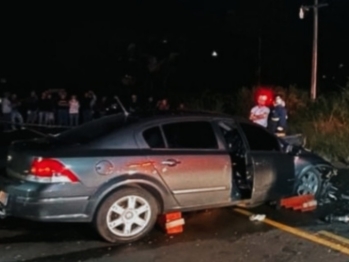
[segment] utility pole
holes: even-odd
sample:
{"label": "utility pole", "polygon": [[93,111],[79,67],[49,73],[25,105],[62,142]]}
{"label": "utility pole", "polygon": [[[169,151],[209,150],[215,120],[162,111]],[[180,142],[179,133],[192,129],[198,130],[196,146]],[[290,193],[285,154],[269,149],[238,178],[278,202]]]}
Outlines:
{"label": "utility pole", "polygon": [[314,0],[314,5],[313,10],[314,14],[314,18],[313,41],[313,46],[312,63],[312,67],[311,86],[311,100],[315,101],[317,96],[317,78],[318,58],[318,0]]}
{"label": "utility pole", "polygon": [[314,14],[313,23],[313,41],[312,60],[312,64],[311,83],[311,100],[315,101],[317,96],[317,79],[318,57],[318,9],[325,6],[328,6],[328,4],[320,4],[319,5],[318,0],[314,0],[314,5],[312,6],[301,6],[299,15],[301,20],[302,19],[304,18],[304,12],[313,9]]}

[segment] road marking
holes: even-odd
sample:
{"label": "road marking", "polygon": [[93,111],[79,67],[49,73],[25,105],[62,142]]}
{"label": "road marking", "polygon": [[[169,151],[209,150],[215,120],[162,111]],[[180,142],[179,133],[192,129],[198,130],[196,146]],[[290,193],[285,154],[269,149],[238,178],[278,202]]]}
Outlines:
{"label": "road marking", "polygon": [[336,240],[338,242],[345,243],[343,244],[349,245],[349,239],[332,233],[327,231],[320,231],[316,233],[319,235],[320,235]]}
{"label": "road marking", "polygon": [[[349,255],[349,248],[346,247],[337,243],[334,243],[330,241],[313,234],[293,227],[274,221],[270,219],[266,218],[262,222],[269,225],[289,233],[308,240],[322,245],[338,251],[345,254]],[[254,215],[254,214],[248,211],[238,208],[237,208],[233,210],[235,211],[235,212],[246,216],[250,216]]]}

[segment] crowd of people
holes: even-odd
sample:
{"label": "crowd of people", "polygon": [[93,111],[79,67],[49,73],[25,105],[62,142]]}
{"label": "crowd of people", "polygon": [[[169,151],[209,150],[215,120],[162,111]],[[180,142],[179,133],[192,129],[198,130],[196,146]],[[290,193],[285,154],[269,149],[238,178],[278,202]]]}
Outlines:
{"label": "crowd of people", "polygon": [[268,100],[268,95],[259,95],[257,101],[257,105],[252,108],[250,114],[250,120],[268,129],[272,132],[278,134],[283,134],[286,132],[287,124],[287,117],[288,119],[285,101],[283,100],[281,95],[275,95],[273,100],[271,106],[267,106]]}
{"label": "crowd of people", "polygon": [[[87,91],[84,95],[79,97],[73,94],[69,95],[65,90],[49,90],[41,93],[40,97],[33,90],[27,98],[19,99],[15,93],[10,93],[6,92],[1,100],[2,116],[3,126],[5,130],[13,130],[21,127],[24,123],[50,126],[56,125],[61,126],[69,126],[73,127],[100,117],[112,112],[117,112],[121,110],[120,106],[115,97],[110,97],[104,96],[100,98],[92,91]],[[125,98],[122,102],[128,112],[134,112],[142,109],[149,110],[156,109],[161,111],[170,109],[169,101],[165,98],[155,102],[153,97],[150,96],[142,102],[136,94],[132,94],[129,99]],[[178,104],[179,110],[184,108],[184,104]]]}
{"label": "crowd of people", "polygon": [[[39,96],[33,90],[27,98],[19,99],[17,94],[6,92],[1,100],[2,118],[3,126],[4,130],[14,130],[21,127],[25,123],[31,125],[35,124],[37,125],[52,126],[56,125],[61,126],[69,126],[73,127],[100,117],[104,116],[109,113],[118,112],[122,110],[116,97],[110,97],[104,96],[99,99],[93,91],[89,91],[79,97],[74,94],[68,95],[65,90],[47,90]],[[268,96],[264,95],[259,95],[257,101],[257,105],[252,108],[250,114],[250,120],[268,129],[274,133],[285,133],[287,125],[287,112],[284,101],[280,95],[275,96],[271,106],[268,106]],[[156,102],[151,95],[142,101],[139,98],[135,93],[130,96],[122,99],[122,103],[127,111],[131,113],[141,110],[157,110],[162,111],[169,110],[170,106],[168,101],[165,97]],[[177,109],[184,109],[185,107],[183,103],[179,103]]]}

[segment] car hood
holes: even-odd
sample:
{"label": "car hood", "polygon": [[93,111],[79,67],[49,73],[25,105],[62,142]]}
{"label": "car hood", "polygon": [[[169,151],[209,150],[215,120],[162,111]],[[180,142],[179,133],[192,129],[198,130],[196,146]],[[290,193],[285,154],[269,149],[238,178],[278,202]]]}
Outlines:
{"label": "car hood", "polygon": [[308,149],[304,148],[303,146],[290,144],[283,140],[280,140],[282,149],[285,153],[292,155],[300,160],[303,160],[303,162],[307,162],[311,164],[316,165],[314,164],[327,165],[333,167],[333,165],[322,157]]}
{"label": "car hood", "polygon": [[298,156],[302,158],[307,158],[305,159],[311,160],[317,162],[324,162],[322,163],[327,164],[332,165],[332,164],[320,156],[312,152],[308,151],[307,151],[303,149],[303,150]]}
{"label": "car hood", "polygon": [[303,148],[301,148],[299,153],[296,155],[300,158],[312,163],[313,164],[326,164],[332,166],[332,164],[328,161],[326,160],[322,157],[315,153]]}

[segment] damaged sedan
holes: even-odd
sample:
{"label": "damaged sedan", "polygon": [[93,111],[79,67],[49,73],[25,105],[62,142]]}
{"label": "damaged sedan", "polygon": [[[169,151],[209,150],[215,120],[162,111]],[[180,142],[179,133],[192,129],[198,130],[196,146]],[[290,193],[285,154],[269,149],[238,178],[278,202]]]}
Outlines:
{"label": "damaged sedan", "polygon": [[238,205],[252,207],[292,195],[312,194],[322,196],[326,183],[335,173],[333,166],[318,156],[300,147],[294,146],[245,119],[217,114],[198,112],[169,112],[161,114],[136,114],[128,115],[120,114],[104,117],[54,136],[15,142],[11,146],[8,153],[6,174],[0,174],[0,214],[3,218],[12,216],[41,221],[72,222],[84,222],[93,223],[101,237],[106,241],[124,243],[140,239],[152,229],[159,214],[175,211],[188,211]]}

